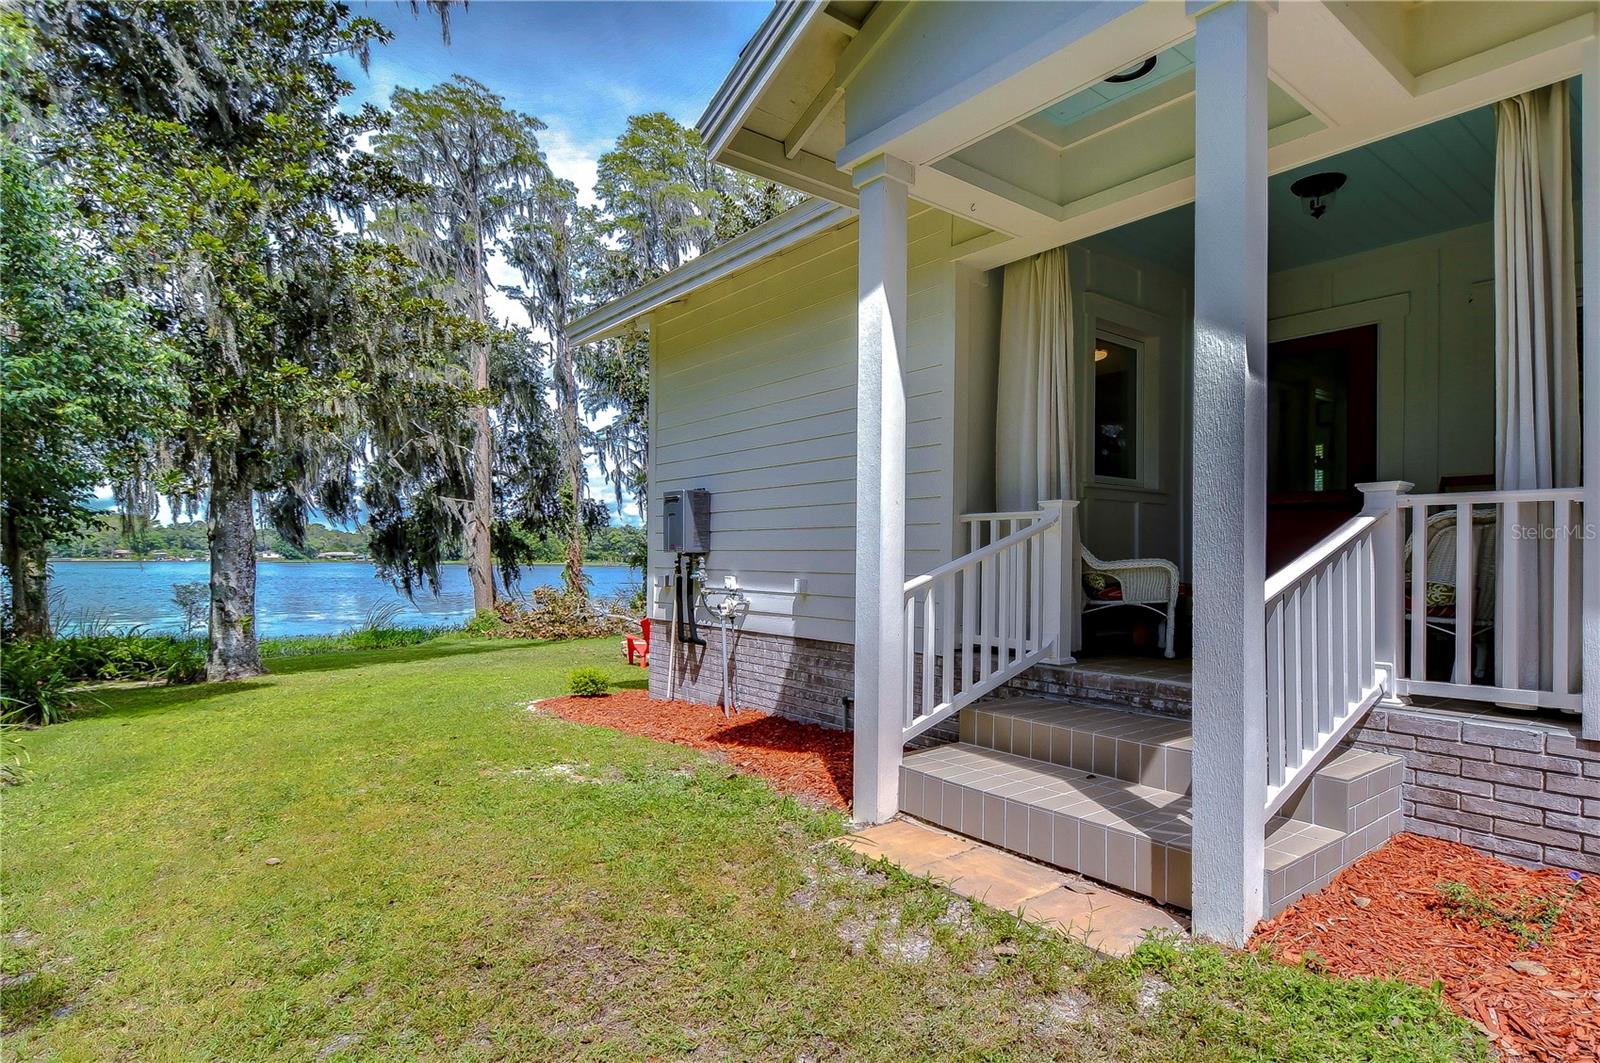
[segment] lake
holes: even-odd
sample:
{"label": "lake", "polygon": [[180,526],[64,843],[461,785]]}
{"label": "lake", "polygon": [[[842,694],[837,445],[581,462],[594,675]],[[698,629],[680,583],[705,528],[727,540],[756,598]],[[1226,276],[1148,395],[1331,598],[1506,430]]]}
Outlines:
{"label": "lake", "polygon": [[[439,595],[420,590],[412,601],[376,575],[375,566],[365,561],[259,561],[258,565],[257,622],[261,637],[338,633],[361,624],[375,609],[392,604],[402,607],[397,623],[416,626],[457,626],[472,616],[472,596],[465,564],[443,565]],[[208,580],[208,562],[157,562],[52,560],[51,589],[56,624],[64,629],[86,621],[120,627],[139,625],[155,630],[176,632],[181,629],[181,612],[172,600],[173,584]],[[632,591],[641,582],[637,572],[623,565],[586,565],[592,596],[609,597],[619,591]],[[531,565],[523,567],[514,598],[537,586],[560,586],[561,565]]]}

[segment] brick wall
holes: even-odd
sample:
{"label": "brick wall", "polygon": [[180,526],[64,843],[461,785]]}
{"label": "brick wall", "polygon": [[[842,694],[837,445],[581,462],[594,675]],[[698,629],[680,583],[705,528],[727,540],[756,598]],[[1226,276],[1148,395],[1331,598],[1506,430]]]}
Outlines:
{"label": "brick wall", "polygon": [[1466,844],[1514,862],[1600,872],[1600,743],[1582,741],[1574,725],[1499,718],[1468,718],[1456,713],[1413,708],[1375,709],[1352,736],[1356,745],[1394,753],[1406,761],[1402,794],[1407,830]]}
{"label": "brick wall", "polygon": [[[843,699],[853,692],[853,647],[847,644],[737,631],[729,637],[734,704],[837,728],[848,727]],[[722,686],[721,630],[702,628],[708,646],[678,645],[677,698],[707,704],[720,704]],[[671,626],[659,622],[654,628],[651,648],[650,695],[657,698],[667,697]]]}

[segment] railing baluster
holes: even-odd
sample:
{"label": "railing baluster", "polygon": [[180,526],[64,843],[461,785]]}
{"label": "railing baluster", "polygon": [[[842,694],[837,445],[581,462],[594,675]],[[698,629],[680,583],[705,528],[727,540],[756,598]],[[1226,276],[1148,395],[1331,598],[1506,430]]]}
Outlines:
{"label": "railing baluster", "polygon": [[1571,502],[1563,497],[1553,502],[1552,523],[1554,529],[1552,587],[1552,639],[1551,654],[1553,691],[1565,695],[1571,691],[1571,674],[1570,637],[1572,633],[1571,598],[1571,569],[1573,545]]}
{"label": "railing baluster", "polygon": [[1411,591],[1409,604],[1411,640],[1410,655],[1410,677],[1422,681],[1427,680],[1426,657],[1426,575],[1428,566],[1426,532],[1426,519],[1427,505],[1419,503],[1411,507],[1412,517],[1411,550]]}
{"label": "railing baluster", "polygon": [[915,722],[916,710],[916,701],[913,692],[915,640],[916,627],[915,608],[916,599],[914,595],[907,597],[905,604],[905,618],[904,689],[907,693],[905,709],[906,725],[909,726]]}
{"label": "railing baluster", "polygon": [[1283,723],[1284,703],[1284,668],[1283,651],[1284,605],[1281,599],[1270,606],[1266,624],[1266,662],[1267,666],[1266,685],[1267,710],[1266,727],[1269,785],[1282,786],[1284,778]]}
{"label": "railing baluster", "polygon": [[1455,581],[1454,662],[1452,681],[1459,684],[1470,684],[1472,679],[1471,661],[1475,571],[1473,535],[1473,506],[1459,503],[1455,508]]}
{"label": "railing baluster", "polygon": [[1283,644],[1285,653],[1284,686],[1283,734],[1282,742],[1287,760],[1291,763],[1297,762],[1300,739],[1300,723],[1306,685],[1304,676],[1305,668],[1302,598],[1302,585],[1295,585],[1285,593],[1284,628]]}
{"label": "railing baluster", "polygon": [[978,596],[975,581],[977,566],[969,563],[960,570],[962,593],[962,652],[961,669],[963,690],[977,682],[974,672],[976,657],[975,646],[978,636],[977,619]]}
{"label": "railing baluster", "polygon": [[988,675],[993,675],[1009,663],[1010,651],[1010,627],[1011,605],[1007,591],[1010,576],[1009,549],[1002,549],[996,556],[997,569],[996,580],[997,621],[996,630],[999,651],[997,660]]}
{"label": "railing baluster", "polygon": [[922,653],[923,680],[922,687],[922,715],[931,715],[935,705],[935,687],[938,671],[935,649],[937,645],[936,614],[936,591],[940,583],[936,581],[929,585],[924,599]]}
{"label": "railing baluster", "polygon": [[996,591],[995,580],[997,561],[995,557],[989,556],[982,560],[980,575],[982,618],[980,622],[981,634],[979,661],[976,672],[977,682],[985,682],[990,672],[995,644],[996,602]]}
{"label": "railing baluster", "polygon": [[1347,663],[1346,570],[1343,556],[1336,555],[1327,568],[1329,630],[1327,679],[1329,695],[1319,722],[1319,732],[1331,730],[1332,720],[1341,714],[1346,701],[1345,682]]}
{"label": "railing baluster", "polygon": [[1340,717],[1361,700],[1367,688],[1362,675],[1362,666],[1364,643],[1362,637],[1363,620],[1368,614],[1362,592],[1361,576],[1364,559],[1364,540],[1345,550],[1344,556],[1346,616],[1345,659],[1343,667],[1345,676],[1345,701],[1336,707]]}
{"label": "railing baluster", "polygon": [[1521,566],[1528,544],[1513,534],[1524,511],[1520,503],[1508,502],[1495,507],[1498,526],[1496,538],[1500,552],[1498,568],[1499,590],[1496,603],[1497,685],[1504,687],[1519,687],[1524,673],[1521,667],[1521,621],[1522,607]]}
{"label": "railing baluster", "polygon": [[943,588],[942,599],[943,610],[942,629],[943,634],[942,653],[942,702],[948,702],[953,699],[955,687],[955,674],[957,670],[955,651],[955,601],[956,573],[951,572],[940,584]]}
{"label": "railing baluster", "polygon": [[1028,646],[1030,653],[1038,651],[1042,647],[1043,627],[1043,591],[1042,580],[1043,558],[1043,538],[1036,535],[1029,540],[1029,562],[1028,597],[1030,608],[1030,635]]}

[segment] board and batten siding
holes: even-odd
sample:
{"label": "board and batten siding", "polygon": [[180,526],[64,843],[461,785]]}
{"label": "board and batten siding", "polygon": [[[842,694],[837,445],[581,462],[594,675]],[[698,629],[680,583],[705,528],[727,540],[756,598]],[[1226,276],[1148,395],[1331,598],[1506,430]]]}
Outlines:
{"label": "board and batten siding", "polygon": [[[652,424],[649,513],[659,514],[664,491],[702,487],[712,492],[708,586],[718,589],[731,574],[752,602],[743,631],[846,643],[853,642],[854,586],[857,248],[853,221],[775,256],[657,312],[650,335]],[[924,207],[909,221],[907,495],[907,572],[915,575],[949,559],[952,540],[954,269],[950,261],[951,218]],[[668,621],[673,597],[663,583],[673,566],[656,521],[648,528],[653,618]],[[804,580],[805,592],[794,594],[795,580]]]}

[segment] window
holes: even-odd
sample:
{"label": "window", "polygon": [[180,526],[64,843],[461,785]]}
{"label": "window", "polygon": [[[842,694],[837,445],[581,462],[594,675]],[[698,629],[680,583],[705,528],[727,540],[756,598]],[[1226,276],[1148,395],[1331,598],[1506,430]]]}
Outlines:
{"label": "window", "polygon": [[1139,349],[1129,341],[1120,340],[1102,333],[1097,335],[1094,350],[1094,399],[1093,432],[1094,475],[1098,479],[1138,481],[1141,473],[1140,434],[1140,412]]}

